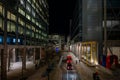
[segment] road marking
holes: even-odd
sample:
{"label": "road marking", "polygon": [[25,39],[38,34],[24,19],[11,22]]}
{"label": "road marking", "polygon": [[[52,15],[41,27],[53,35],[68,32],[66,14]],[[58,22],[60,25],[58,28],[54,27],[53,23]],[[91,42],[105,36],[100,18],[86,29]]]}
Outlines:
{"label": "road marking", "polygon": [[68,69],[67,71],[67,80],[68,80]]}
{"label": "road marking", "polygon": [[63,56],[61,56],[58,66],[59,68],[62,62]]}

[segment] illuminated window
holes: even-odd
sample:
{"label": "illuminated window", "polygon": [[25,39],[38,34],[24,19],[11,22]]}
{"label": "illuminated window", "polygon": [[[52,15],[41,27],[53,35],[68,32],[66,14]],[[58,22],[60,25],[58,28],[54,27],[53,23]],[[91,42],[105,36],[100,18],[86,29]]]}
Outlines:
{"label": "illuminated window", "polygon": [[36,29],[37,34],[38,33],[38,29]]}
{"label": "illuminated window", "polygon": [[32,14],[35,18],[35,12],[32,8]]}
{"label": "illuminated window", "polygon": [[16,16],[13,14],[11,14],[11,20],[16,21]]}
{"label": "illuminated window", "polygon": [[34,3],[32,3],[32,6],[35,10],[35,6]]}
{"label": "illuminated window", "polygon": [[37,27],[39,25],[37,21],[36,23]]}
{"label": "illuminated window", "polygon": [[7,18],[10,19],[11,19],[11,14],[8,10],[7,14]]}
{"label": "illuminated window", "polygon": [[7,23],[7,31],[10,32],[15,32],[16,28],[15,30],[15,24],[9,21]]}
{"label": "illuminated window", "polygon": [[14,32],[15,32],[16,28],[16,27],[14,23],[11,23],[11,31]]}
{"label": "illuminated window", "polygon": [[32,26],[32,29],[35,33],[35,28],[36,27]]}
{"label": "illuminated window", "polygon": [[30,3],[31,3],[31,0],[26,0]]}
{"label": "illuminated window", "polygon": [[32,17],[32,22],[35,23],[35,19],[33,18]]}
{"label": "illuminated window", "polygon": [[7,18],[11,20],[16,21],[16,16],[15,15],[8,11],[7,14]]}
{"label": "illuminated window", "polygon": [[39,39],[41,39],[41,36],[39,34]]}
{"label": "illuminated window", "polygon": [[33,0],[34,3],[37,1]]}
{"label": "illuminated window", "polygon": [[30,16],[27,14],[26,13],[26,17],[29,21],[30,20]]}
{"label": "illuminated window", "polygon": [[24,21],[20,18],[18,19],[19,25],[20,23],[23,27],[25,25]]}
{"label": "illuminated window", "polygon": [[0,16],[0,30],[4,30],[3,27],[3,20]]}
{"label": "illuminated window", "polygon": [[34,32],[32,32],[32,37],[34,37]]}
{"label": "illuminated window", "polygon": [[28,29],[26,32],[27,35],[30,35],[30,31]]}
{"label": "illuminated window", "polygon": [[26,27],[31,30],[31,26],[28,24],[26,24]]}
{"label": "illuminated window", "polygon": [[41,28],[41,24],[39,24],[39,28]]}
{"label": "illuminated window", "polygon": [[25,12],[20,8],[19,7],[18,12],[24,16],[25,16]]}
{"label": "illuminated window", "polygon": [[18,29],[18,33],[23,34],[24,32],[24,31],[23,27],[19,26]]}
{"label": "illuminated window", "polygon": [[3,15],[5,14],[3,13],[4,11],[4,9],[2,5],[0,3],[0,14]]}
{"label": "illuminated window", "polygon": [[38,38],[38,34],[36,34],[36,38]]}
{"label": "illuminated window", "polygon": [[39,7],[38,3],[37,2],[36,5],[38,9]]}
{"label": "illuminated window", "polygon": [[25,8],[25,4],[24,0],[20,0],[20,2]]}
{"label": "illuminated window", "polygon": [[41,34],[41,30],[39,30],[40,35]]}
{"label": "illuminated window", "polygon": [[8,20],[7,25],[7,32],[11,32],[11,27],[10,29],[11,25],[11,24]]}
{"label": "illuminated window", "polygon": [[26,9],[30,12],[31,12],[31,8],[29,4],[26,4]]}

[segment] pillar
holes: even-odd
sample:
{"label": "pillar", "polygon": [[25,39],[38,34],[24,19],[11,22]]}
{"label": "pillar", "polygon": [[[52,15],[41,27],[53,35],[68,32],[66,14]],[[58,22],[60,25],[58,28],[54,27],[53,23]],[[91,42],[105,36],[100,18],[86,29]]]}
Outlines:
{"label": "pillar", "polygon": [[35,65],[35,48],[33,48],[33,62]]}
{"label": "pillar", "polygon": [[24,48],[20,49],[21,54],[20,52],[21,56],[22,64],[22,69],[26,69],[26,48]]}
{"label": "pillar", "polygon": [[23,48],[22,59],[22,65],[23,69],[26,69],[26,48]]}
{"label": "pillar", "polygon": [[7,10],[5,6],[4,11],[4,17],[5,15],[4,20],[4,37],[3,42],[4,50],[1,51],[1,79],[2,80],[2,79],[7,80],[7,23],[6,25],[7,21]]}

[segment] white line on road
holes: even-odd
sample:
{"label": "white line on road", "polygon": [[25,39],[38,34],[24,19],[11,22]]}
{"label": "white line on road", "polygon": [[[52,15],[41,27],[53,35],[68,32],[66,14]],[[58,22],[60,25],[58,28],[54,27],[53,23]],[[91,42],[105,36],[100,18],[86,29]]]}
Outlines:
{"label": "white line on road", "polygon": [[58,66],[59,68],[62,62],[63,56],[61,56]]}
{"label": "white line on road", "polygon": [[67,80],[68,80],[68,69],[67,71]]}

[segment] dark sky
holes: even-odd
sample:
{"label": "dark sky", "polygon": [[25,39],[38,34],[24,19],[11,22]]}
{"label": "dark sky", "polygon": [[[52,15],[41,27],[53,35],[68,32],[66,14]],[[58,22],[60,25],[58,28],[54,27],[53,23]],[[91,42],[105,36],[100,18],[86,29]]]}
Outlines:
{"label": "dark sky", "polygon": [[63,35],[68,35],[69,33],[69,21],[72,17],[74,7],[75,3],[75,0],[48,0],[49,8],[49,16],[50,14],[49,21],[49,25],[50,23],[49,28],[49,33],[51,34],[55,33]]}

